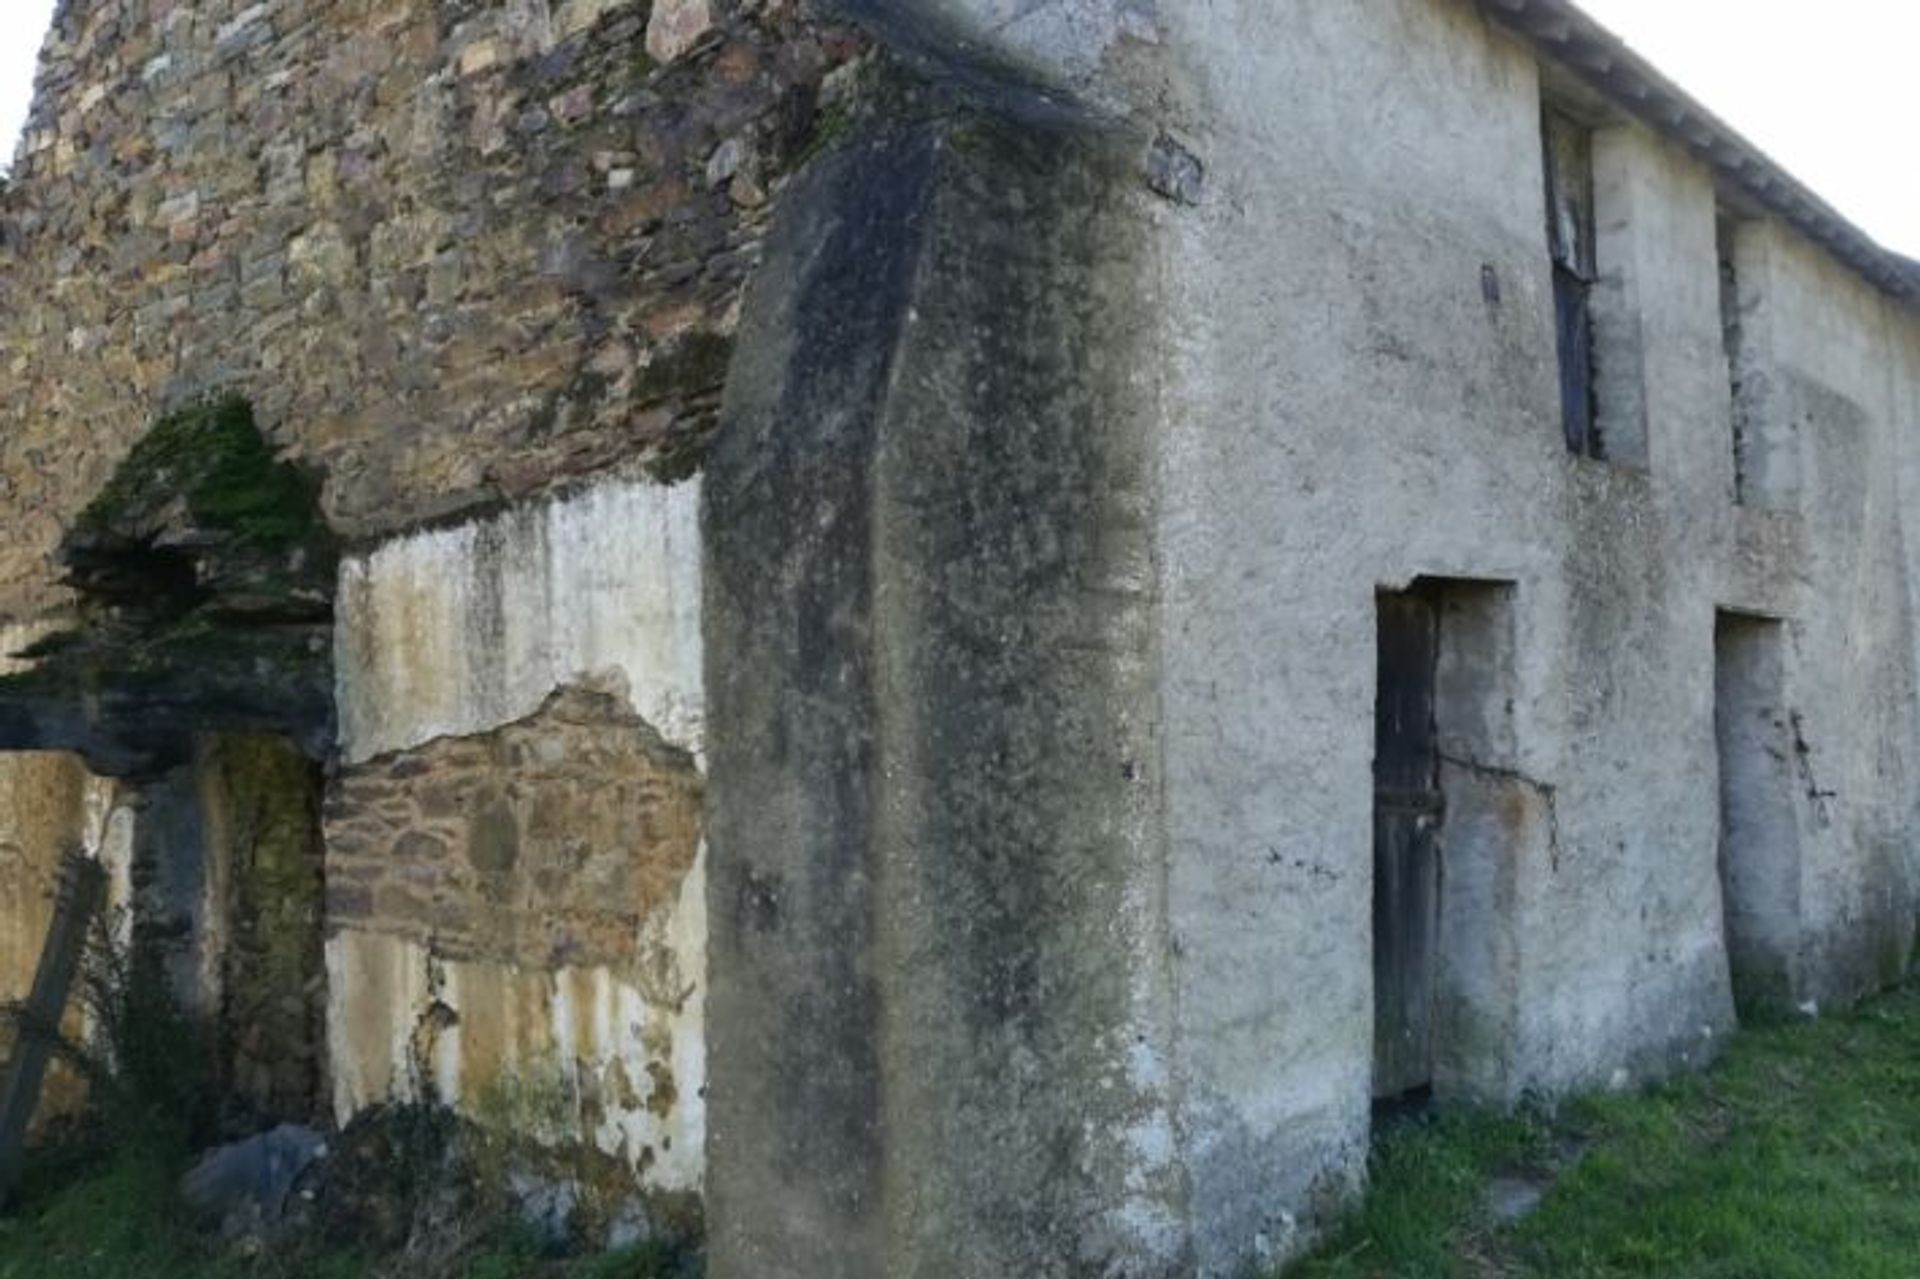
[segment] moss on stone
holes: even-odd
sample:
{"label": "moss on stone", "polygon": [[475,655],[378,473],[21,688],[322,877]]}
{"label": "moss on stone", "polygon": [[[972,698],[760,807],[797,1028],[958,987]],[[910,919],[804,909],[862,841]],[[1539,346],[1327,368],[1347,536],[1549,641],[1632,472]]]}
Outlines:
{"label": "moss on stone", "polygon": [[685,334],[656,354],[650,364],[636,376],[634,398],[641,403],[649,403],[717,390],[724,382],[734,347],[732,337],[708,331],[696,330]]}
{"label": "moss on stone", "polygon": [[34,646],[35,669],[0,681],[0,709],[10,703],[108,708],[87,714],[91,739],[61,746],[105,751],[113,741],[147,741],[157,732],[272,725],[307,743],[331,732],[328,637],[338,547],[320,512],[314,478],[276,457],[244,399],[229,394],[164,415],[132,449],[62,541],[59,553],[78,598],[77,625]]}
{"label": "moss on stone", "polygon": [[311,540],[319,520],[316,485],[301,469],[277,459],[258,431],[249,403],[242,397],[230,395],[186,407],[162,417],[129,453],[108,483],[76,520],[76,531],[104,538],[139,538],[182,501],[194,524],[205,530],[230,534],[259,549],[291,547]]}
{"label": "moss on stone", "polygon": [[845,97],[822,106],[815,114],[809,135],[793,162],[793,170],[799,170],[830,149],[842,138],[851,132],[856,116],[853,102]]}
{"label": "moss on stone", "polygon": [[709,437],[704,433],[669,440],[645,465],[646,474],[655,482],[667,486],[679,484],[697,475],[704,467]]}

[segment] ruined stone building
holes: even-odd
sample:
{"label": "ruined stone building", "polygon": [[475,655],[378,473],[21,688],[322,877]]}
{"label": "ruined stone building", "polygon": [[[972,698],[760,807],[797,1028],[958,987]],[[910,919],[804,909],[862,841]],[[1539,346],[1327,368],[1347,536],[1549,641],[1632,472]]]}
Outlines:
{"label": "ruined stone building", "polygon": [[1919,883],[1920,267],[1882,250],[1562,0],[64,0],[0,213],[0,998],[30,979],[56,854],[77,842],[112,866],[122,925],[218,1030],[225,1086],[265,1118],[441,1100],[477,1114],[540,1098],[537,1138],[616,1155],[664,1222],[703,1221],[719,1279],[1232,1275],[1292,1255],[1359,1192],[1376,1099],[1503,1104],[1643,1081],[1709,1060],[1743,1012],[1840,1006],[1907,970]]}

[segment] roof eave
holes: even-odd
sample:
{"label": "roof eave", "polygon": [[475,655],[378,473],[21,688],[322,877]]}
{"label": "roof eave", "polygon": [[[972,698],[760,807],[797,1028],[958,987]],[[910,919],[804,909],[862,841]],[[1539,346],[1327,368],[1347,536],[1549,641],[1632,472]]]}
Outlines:
{"label": "roof eave", "polygon": [[1495,20],[1531,41],[1543,55],[1568,70],[1620,108],[1659,133],[1679,143],[1714,172],[1719,179],[1784,220],[1884,292],[1910,305],[1920,305],[1920,265],[1883,247],[1679,87],[1616,36],[1567,0],[1476,0]]}

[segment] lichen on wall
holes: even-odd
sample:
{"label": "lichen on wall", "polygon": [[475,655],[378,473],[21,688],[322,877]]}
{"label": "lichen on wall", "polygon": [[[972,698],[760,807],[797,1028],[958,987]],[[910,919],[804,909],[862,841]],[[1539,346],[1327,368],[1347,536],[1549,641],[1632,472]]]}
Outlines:
{"label": "lichen on wall", "polygon": [[208,918],[219,943],[205,949],[213,970],[204,976],[217,1000],[221,1071],[232,1105],[260,1118],[308,1120],[319,1110],[324,1069],[324,968],[322,950],[323,873],[319,823],[320,769],[284,739],[260,734],[226,734],[207,740],[198,753],[196,773],[205,829],[209,888]]}

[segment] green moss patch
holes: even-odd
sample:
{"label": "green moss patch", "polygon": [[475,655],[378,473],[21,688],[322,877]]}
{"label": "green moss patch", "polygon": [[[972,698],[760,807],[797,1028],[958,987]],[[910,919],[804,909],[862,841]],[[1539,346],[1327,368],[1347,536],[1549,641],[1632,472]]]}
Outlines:
{"label": "green moss patch", "polygon": [[713,393],[724,383],[734,346],[732,337],[696,329],[682,335],[655,353],[650,363],[635,378],[634,399],[641,404]]}
{"label": "green moss patch", "polygon": [[259,432],[247,400],[230,395],[183,408],[160,419],[133,448],[108,483],[76,520],[75,532],[94,538],[145,542],[184,513],[197,530],[230,536],[257,549],[291,548],[312,540],[319,522],[316,484],[301,469],[277,459]]}
{"label": "green moss patch", "polygon": [[160,418],[130,452],[64,537],[59,553],[78,598],[78,626],[38,643],[28,654],[38,665],[26,674],[0,680],[0,704],[12,699],[45,707],[99,705],[101,712],[87,716],[98,740],[47,743],[112,756],[110,744],[228,726],[286,732],[308,742],[330,731],[330,624],[338,549],[321,515],[314,477],[276,457],[243,398],[228,396],[191,405]]}

